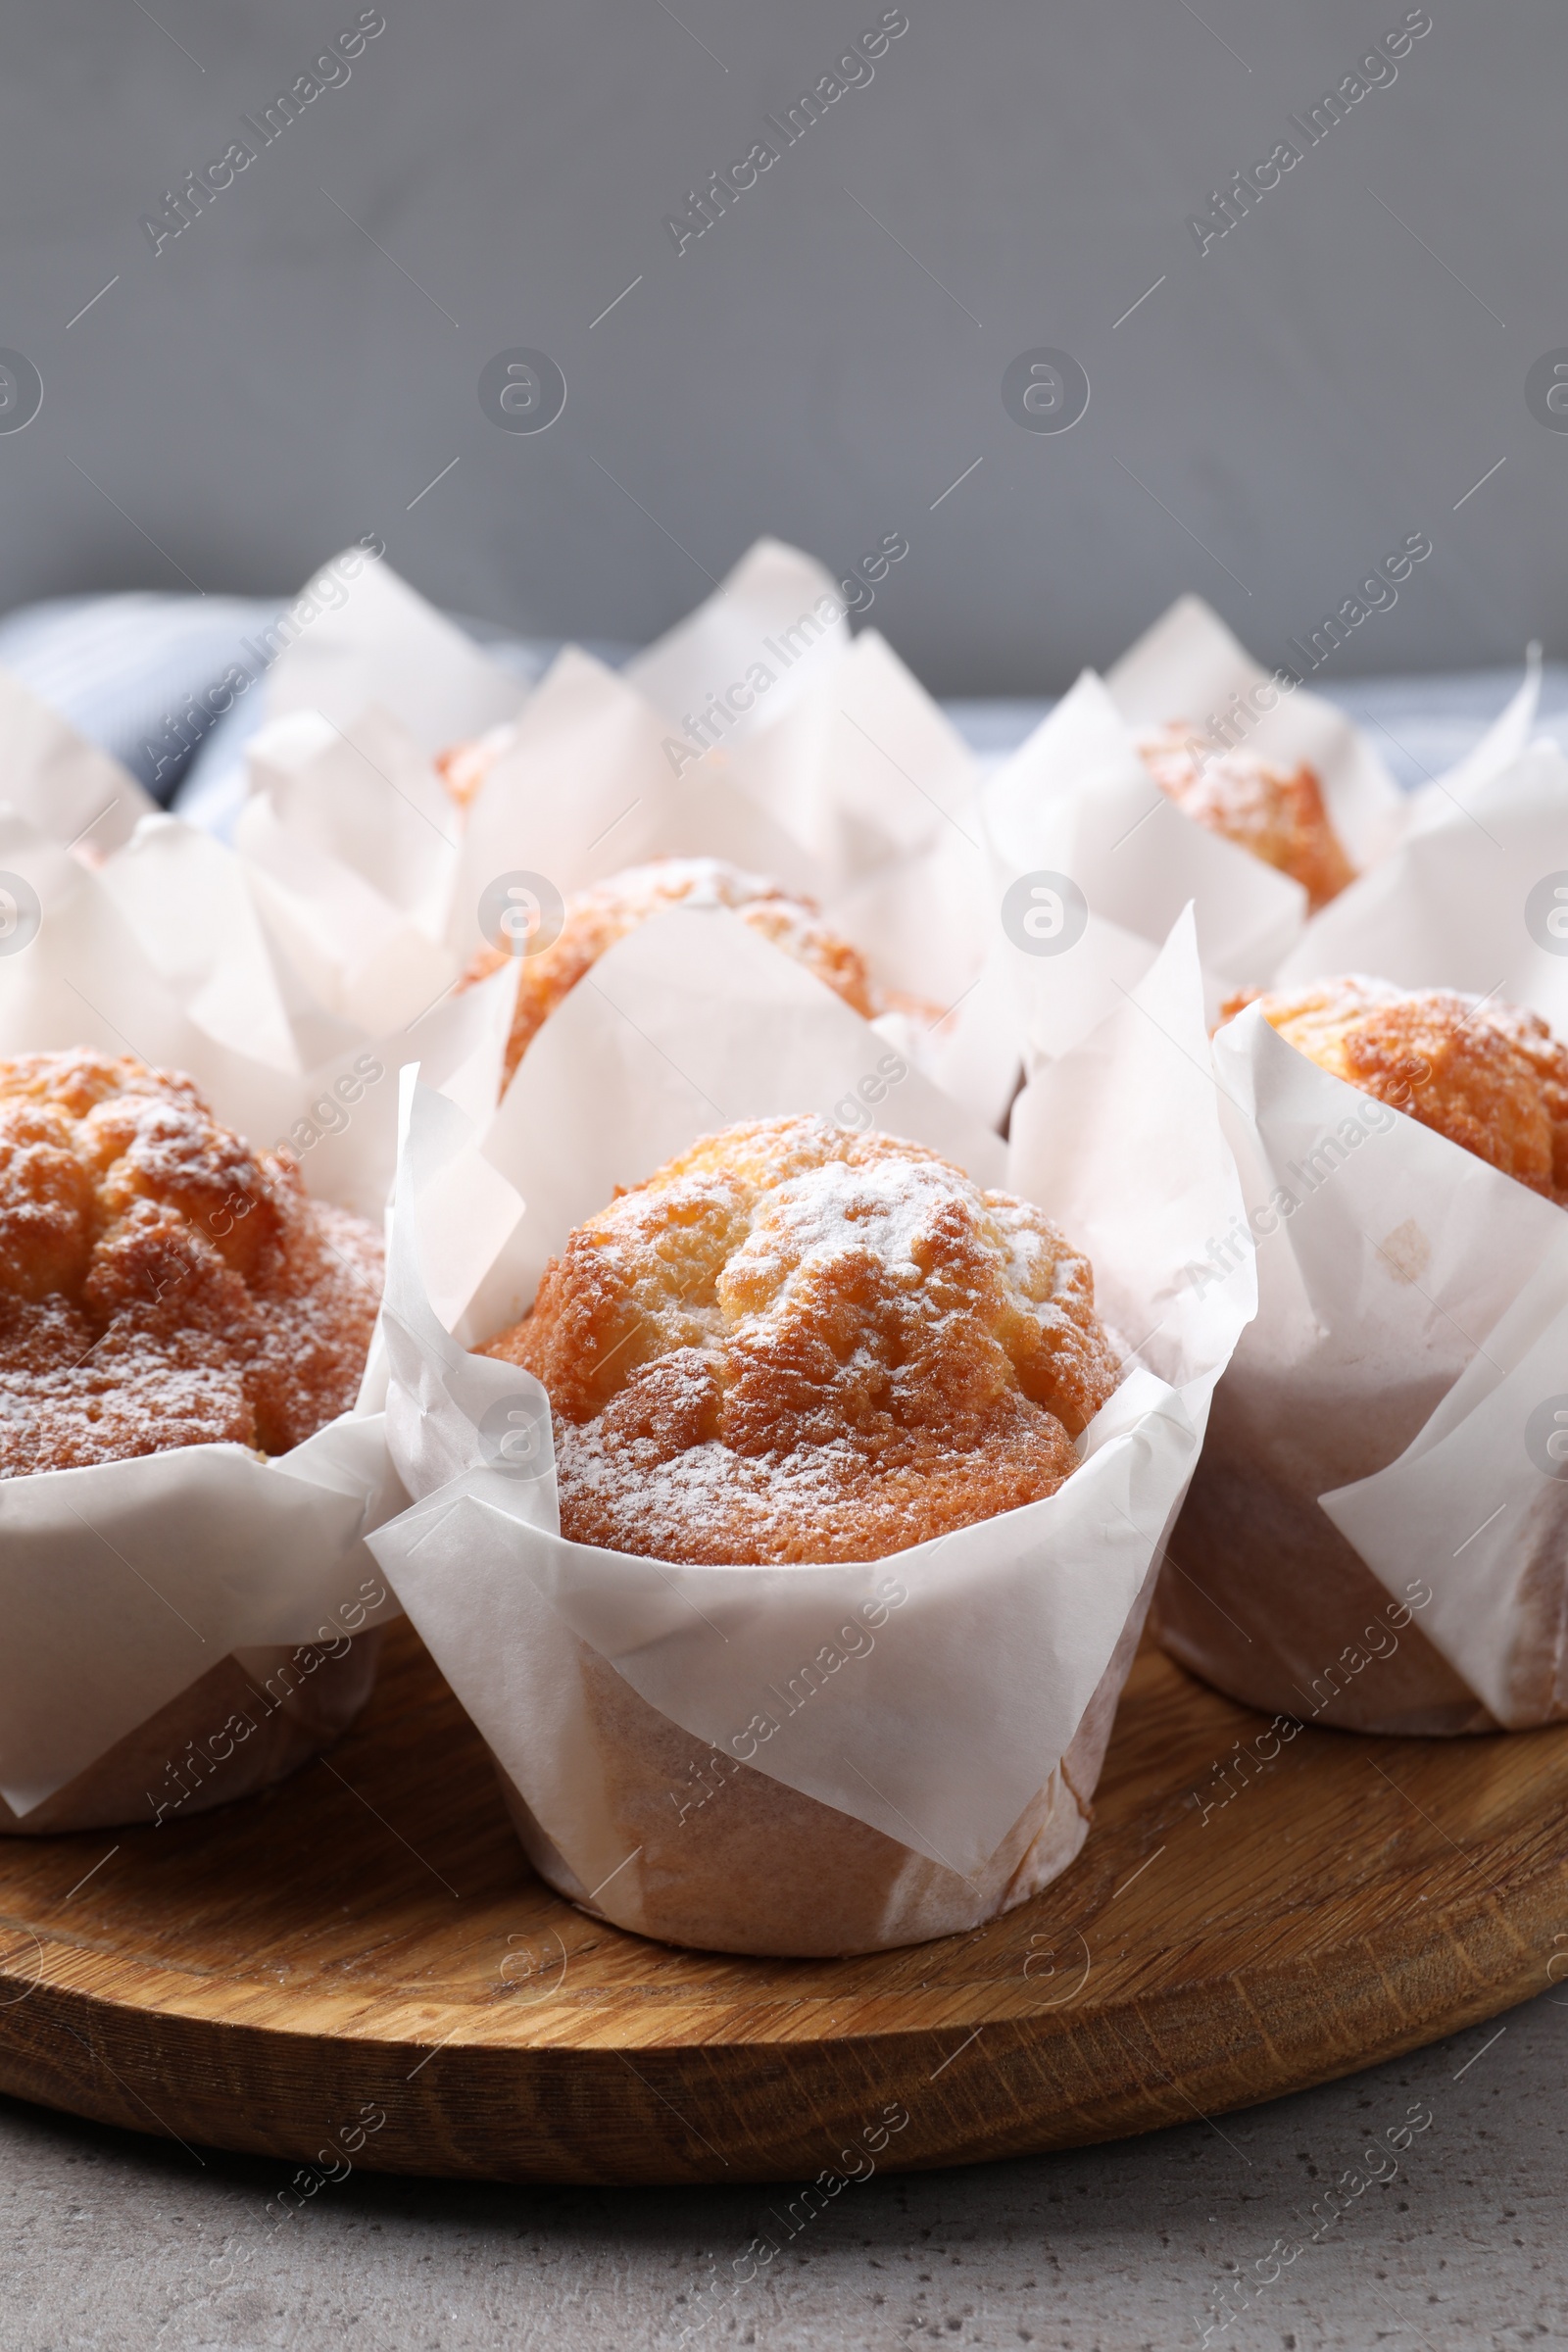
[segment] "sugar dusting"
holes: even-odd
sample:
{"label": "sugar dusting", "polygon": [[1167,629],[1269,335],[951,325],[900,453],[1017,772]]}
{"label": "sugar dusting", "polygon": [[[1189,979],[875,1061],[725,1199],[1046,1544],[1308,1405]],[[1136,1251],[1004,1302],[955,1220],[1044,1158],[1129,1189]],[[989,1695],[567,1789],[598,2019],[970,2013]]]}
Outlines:
{"label": "sugar dusting", "polygon": [[1117,1383],[1117,1358],[1094,1313],[1090,1267],[1033,1204],[979,1191],[963,1173],[923,1149],[875,1135],[853,1138],[815,1119],[781,1119],[710,1137],[578,1230],[543,1281],[533,1314],[487,1349],[530,1367],[553,1396],[564,1526],[578,1540],[676,1559],[739,1561],[872,1558],[1054,1492],[1076,1464],[1073,1441]]}
{"label": "sugar dusting", "polygon": [[1140,737],[1139,751],[1153,779],[1187,815],[1299,882],[1306,891],[1311,912],[1328,903],[1354,878],[1354,869],[1329,818],[1316,772],[1304,763],[1285,774],[1246,749],[1226,750],[1187,723],[1174,722]]}
{"label": "sugar dusting", "polygon": [[230,1441],[283,1453],[352,1404],[380,1296],[380,1239],[363,1221],[310,1200],[293,1165],[252,1150],[213,1118],[190,1080],[82,1050],[0,1061],[0,1478],[202,1444]]}
{"label": "sugar dusting", "polygon": [[1538,1193],[1568,1206],[1568,1051],[1538,1013],[1495,1001],[1447,990],[1402,990],[1386,981],[1352,974],[1315,982],[1298,991],[1270,995],[1242,990],[1222,1006],[1222,1021],[1252,1001],[1289,1043],[1336,1076],[1408,1115]]}

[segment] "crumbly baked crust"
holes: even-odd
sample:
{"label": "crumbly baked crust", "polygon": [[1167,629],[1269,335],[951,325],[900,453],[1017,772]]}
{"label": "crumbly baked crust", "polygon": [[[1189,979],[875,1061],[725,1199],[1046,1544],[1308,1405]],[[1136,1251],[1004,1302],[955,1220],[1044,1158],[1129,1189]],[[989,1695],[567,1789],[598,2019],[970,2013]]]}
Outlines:
{"label": "crumbly baked crust", "polygon": [[1242,749],[1225,750],[1186,723],[1174,722],[1140,739],[1140,752],[1153,779],[1185,813],[1303,885],[1314,912],[1354,879],[1354,870],[1326,811],[1318,776],[1305,762],[1287,776]]}
{"label": "crumbly baked crust", "polygon": [[[680,905],[724,906],[739,914],[754,930],[803,963],[865,1019],[878,1009],[864,961],[858,951],[828,928],[809,902],[793,898],[779,886],[715,858],[668,858],[627,869],[567,899],[561,934],[537,954],[517,959],[517,996],[504,1062],[508,1083],[538,1029],[604,953],[651,916]],[[488,945],[473,957],[461,985],[472,986],[512,959],[502,951]]]}
{"label": "crumbly baked crust", "polygon": [[361,1219],[309,1199],[293,1163],[253,1150],[215,1119],[190,1079],[85,1050],[0,1060],[0,1478],[104,1461],[200,1443],[234,1441],[271,1454],[286,1452],[353,1403],[380,1297],[380,1237]]}
{"label": "crumbly baked crust", "polygon": [[659,1558],[718,1564],[873,1559],[1052,1494],[1077,1464],[1073,1443],[1118,1383],[1118,1360],[1095,1313],[1092,1268],[1037,1206],[977,1185],[925,1147],[803,1117],[745,1124],[704,1139],[576,1230],[545,1273],[530,1315],[482,1350],[533,1371],[552,1397],[563,1531],[573,1540]]}
{"label": "crumbly baked crust", "polygon": [[1322,1068],[1410,1115],[1538,1193],[1568,1206],[1568,1052],[1539,1014],[1452,991],[1404,991],[1380,980],[1350,974],[1286,994],[1240,993],[1225,1002],[1222,1021],[1256,1001],[1273,1028]]}

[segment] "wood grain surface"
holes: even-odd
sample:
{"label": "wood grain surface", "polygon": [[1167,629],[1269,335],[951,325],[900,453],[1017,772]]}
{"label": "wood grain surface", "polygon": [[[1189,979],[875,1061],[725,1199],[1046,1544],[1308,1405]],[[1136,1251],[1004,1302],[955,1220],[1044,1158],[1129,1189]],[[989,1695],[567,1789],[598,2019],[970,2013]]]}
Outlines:
{"label": "wood grain surface", "polygon": [[372,2119],[353,2161],[376,2169],[507,2179],[636,2182],[837,2177],[1045,2150],[1207,2117],[1352,2071],[1521,2002],[1568,1966],[1568,1729],[1453,1741],[1381,1741],[1302,1728],[1290,1740],[1146,1649],[1124,1698],[1085,1853],[1046,1893],[974,1935],[852,1960],[773,1962],[679,1951],[629,1936],[574,1910],[533,1879],[510,1831],[482,1746],[409,1627],[397,1626],[371,1705],[341,1744],[273,1791],[185,1824],[37,1840],[0,1838],[0,2088],[108,2123],[323,2166]]}

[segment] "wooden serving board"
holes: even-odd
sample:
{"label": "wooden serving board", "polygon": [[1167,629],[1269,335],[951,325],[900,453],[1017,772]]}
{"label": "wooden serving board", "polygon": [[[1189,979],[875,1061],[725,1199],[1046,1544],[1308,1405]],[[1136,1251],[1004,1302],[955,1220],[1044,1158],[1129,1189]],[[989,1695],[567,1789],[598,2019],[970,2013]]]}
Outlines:
{"label": "wooden serving board", "polygon": [[1275,1753],[1264,1724],[1146,1649],[1124,1700],[1085,1853],[1046,1893],[976,1934],[880,1955],[827,1962],[752,1960],[673,1950],[620,1933],[574,1910],[532,1878],[508,1825],[481,1743],[407,1625],[394,1628],[379,1688],[362,1721],[332,1753],[270,1794],[181,1825],[0,1843],[0,2088],[120,2126],[330,2167],[372,2120],[352,2160],[377,2169],[519,2180],[638,2182],[764,2180],[964,2162],[1097,2140],[1218,2113],[1352,2071],[1485,2018],[1544,1987],[1554,1953],[1568,1953],[1568,1729],[1471,1740],[1390,1742],[1304,1729]]}

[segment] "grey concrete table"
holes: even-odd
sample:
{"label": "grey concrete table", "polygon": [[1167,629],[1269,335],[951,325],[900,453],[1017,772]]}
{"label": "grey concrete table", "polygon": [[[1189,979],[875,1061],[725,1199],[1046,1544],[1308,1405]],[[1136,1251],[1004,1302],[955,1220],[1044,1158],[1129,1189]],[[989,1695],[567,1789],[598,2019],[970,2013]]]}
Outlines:
{"label": "grey concrete table", "polygon": [[[1084,2151],[958,2171],[867,2179],[789,2235],[791,2188],[743,2185],[662,2191],[514,2188],[349,2175],[281,2225],[268,2211],[290,2172],[282,2163],[189,2151],[0,2100],[0,2346],[6,2352],[332,2352],[348,2344],[373,2352],[674,2352],[677,2346],[855,2347],[873,2352],[921,2343],[1113,2352],[1222,2345],[1259,2352],[1366,2352],[1374,2345],[1455,2352],[1568,2342],[1568,1984],[1526,2007],[1399,2062],[1251,2111]],[[763,2267],[748,2250],[766,2233],[780,2246]]]}

